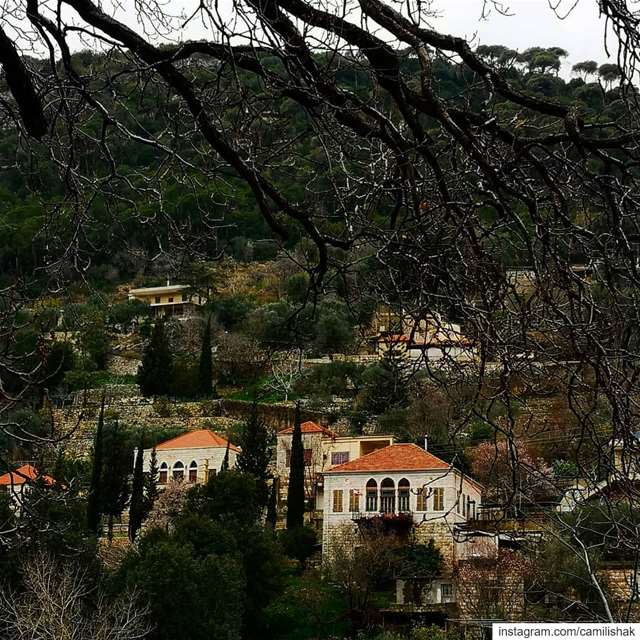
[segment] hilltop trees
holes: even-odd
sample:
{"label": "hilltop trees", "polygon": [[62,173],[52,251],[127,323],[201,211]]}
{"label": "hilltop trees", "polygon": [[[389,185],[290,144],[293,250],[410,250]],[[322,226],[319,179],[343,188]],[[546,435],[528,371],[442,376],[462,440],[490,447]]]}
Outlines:
{"label": "hilltop trees", "polygon": [[138,371],[137,380],[143,395],[148,396],[166,395],[171,391],[172,369],[172,357],[166,335],[164,322],[160,320],[154,326],[150,341],[144,352],[141,365]]}
{"label": "hilltop trees", "polygon": [[591,60],[587,60],[585,61],[579,62],[573,65],[572,72],[576,74],[581,76],[586,81],[589,76],[593,76],[597,74],[598,70],[598,62]]}

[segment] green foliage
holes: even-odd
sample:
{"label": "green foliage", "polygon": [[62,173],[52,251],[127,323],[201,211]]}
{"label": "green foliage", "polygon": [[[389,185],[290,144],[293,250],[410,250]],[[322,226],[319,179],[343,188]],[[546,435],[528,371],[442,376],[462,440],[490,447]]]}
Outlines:
{"label": "green foliage", "polygon": [[304,452],[302,440],[301,427],[300,407],[298,402],[296,409],[292,439],[290,462],[287,504],[286,525],[287,529],[294,529],[298,527],[302,527],[304,523],[305,503],[304,464]]}
{"label": "green foliage", "polygon": [[266,610],[267,637],[273,640],[306,640],[310,638],[324,639],[349,637],[351,628],[346,613],[347,608],[343,594],[328,581],[323,580],[317,572],[307,572],[300,576],[291,576],[285,591],[273,601]]}
{"label": "green foliage", "polygon": [[87,503],[87,527],[89,531],[95,534],[99,532],[101,508],[101,481],[103,470],[103,441],[104,419],[104,398],[103,398],[94,439],[92,471]]}
{"label": "green foliage", "polygon": [[230,296],[217,299],[211,303],[210,307],[217,321],[222,325],[225,330],[230,331],[236,329],[240,325],[255,306],[249,299],[243,296]]}
{"label": "green foliage", "polygon": [[49,387],[55,387],[63,381],[66,373],[74,368],[76,359],[75,350],[72,344],[64,342],[54,342],[48,352],[46,358],[44,368],[45,384]]}
{"label": "green foliage", "polygon": [[178,398],[192,399],[199,397],[200,376],[198,367],[194,362],[192,358],[185,356],[180,356],[175,359],[172,368],[172,377],[170,387],[170,393]]}
{"label": "green foliage", "polygon": [[132,299],[112,305],[109,310],[108,319],[110,324],[115,325],[120,325],[128,329],[136,318],[143,318],[147,316],[149,312],[149,305],[144,301],[136,299]]}
{"label": "green foliage", "polygon": [[170,391],[173,369],[173,361],[166,335],[164,321],[160,321],[155,324],[150,342],[144,352],[141,365],[139,369],[137,378],[143,395],[148,396],[167,395]]}
{"label": "green foliage", "polygon": [[242,449],[237,461],[237,467],[239,471],[250,473],[260,480],[266,481],[268,474],[268,468],[271,458],[271,449],[274,439],[264,422],[260,417],[257,403],[253,401],[249,418],[243,427],[238,445]]}
{"label": "green foliage", "polygon": [[280,534],[279,538],[287,556],[298,561],[303,569],[308,559],[310,558],[316,549],[318,544],[316,531],[312,527],[306,526],[300,526],[292,529],[283,530]]}
{"label": "green foliage", "polygon": [[309,275],[305,272],[299,272],[289,277],[285,284],[285,288],[287,297],[292,303],[297,304],[304,302],[306,299],[308,294],[309,280]]}

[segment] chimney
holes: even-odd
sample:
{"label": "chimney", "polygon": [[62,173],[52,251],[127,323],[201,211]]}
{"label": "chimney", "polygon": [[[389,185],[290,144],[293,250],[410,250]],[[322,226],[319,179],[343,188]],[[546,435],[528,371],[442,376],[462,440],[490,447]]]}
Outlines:
{"label": "chimney", "polygon": [[170,286],[171,281],[170,278],[167,278],[166,281],[166,286]]}
{"label": "chimney", "polygon": [[426,433],[424,436],[424,450],[427,451],[428,451],[428,436]]}

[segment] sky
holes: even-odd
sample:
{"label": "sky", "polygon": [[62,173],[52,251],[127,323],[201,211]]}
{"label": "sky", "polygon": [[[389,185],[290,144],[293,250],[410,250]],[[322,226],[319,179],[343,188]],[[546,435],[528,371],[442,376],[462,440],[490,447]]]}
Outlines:
{"label": "sky", "polygon": [[605,20],[599,18],[597,0],[555,0],[556,12],[565,19],[557,18],[548,0],[505,0],[502,4],[512,15],[504,16],[492,9],[486,18],[482,18],[483,0],[433,0],[432,7],[441,13],[441,17],[433,21],[433,27],[457,35],[475,39],[474,44],[501,44],[521,51],[531,46],[560,46],[568,51],[569,55],[564,65],[563,75],[570,71],[570,67],[577,62],[592,59],[600,63],[615,61],[616,50],[614,41],[610,39],[610,52],[613,58],[607,58],[604,45]]}
{"label": "sky", "polygon": [[[599,64],[615,61],[616,48],[614,39],[610,38],[610,50],[613,58],[608,58],[604,46],[605,21],[598,16],[598,0],[421,0],[425,4],[429,3],[436,16],[429,25],[441,31],[468,38],[474,44],[502,44],[520,51],[532,46],[560,46],[570,53],[564,63],[560,74],[566,77],[570,76],[572,64],[585,60],[596,60]],[[107,12],[110,4],[119,18],[138,30],[153,31],[155,27],[147,30],[137,19],[138,0],[108,0],[102,4]],[[149,2],[143,2],[141,6],[151,6],[155,3],[175,16],[191,15],[201,0],[153,0]],[[210,39],[213,35],[198,18],[188,22],[187,28],[172,32],[171,40]],[[211,4],[219,6],[223,15],[232,16],[231,0],[209,0]],[[384,0],[397,7],[402,6],[400,0]],[[495,8],[497,4],[509,15],[503,15]],[[327,0],[340,4],[343,0]],[[173,25],[181,24],[179,17]],[[353,0],[348,4],[358,5]]]}

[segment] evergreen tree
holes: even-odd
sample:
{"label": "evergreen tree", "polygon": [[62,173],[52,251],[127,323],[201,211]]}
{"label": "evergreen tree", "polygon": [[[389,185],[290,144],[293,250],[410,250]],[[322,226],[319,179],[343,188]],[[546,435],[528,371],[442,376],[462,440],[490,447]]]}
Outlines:
{"label": "evergreen tree", "polygon": [[87,526],[89,530],[97,535],[99,533],[101,496],[100,493],[103,462],[103,444],[104,412],[105,399],[103,395],[99,417],[94,442],[93,460],[91,482],[88,495],[87,508]]}
{"label": "evergreen tree", "polygon": [[302,440],[301,426],[300,407],[298,402],[296,406],[291,450],[287,506],[287,514],[286,523],[287,529],[293,529],[297,527],[302,527],[304,523],[305,501],[304,470],[304,452]]}
{"label": "evergreen tree", "polygon": [[146,396],[167,395],[171,387],[173,363],[171,354],[165,333],[164,321],[160,320],[155,324],[150,341],[144,352],[141,366],[138,371],[137,378],[142,394]]}
{"label": "evergreen tree", "polygon": [[213,371],[211,347],[211,319],[210,316],[207,320],[203,335],[199,365],[199,391],[201,396],[211,396],[213,393],[213,382],[212,384]]}
{"label": "evergreen tree", "polygon": [[252,405],[250,416],[244,427],[239,444],[241,449],[241,453],[238,459],[237,466],[240,471],[250,473],[260,480],[266,481],[268,477],[268,467],[271,457],[269,449],[272,442],[270,435],[264,422],[260,417],[257,403],[254,401]]}
{"label": "evergreen tree", "polygon": [[268,526],[275,530],[277,521],[277,507],[278,485],[277,480],[274,478],[271,485],[271,489],[269,494],[269,498],[267,508],[266,521]]}
{"label": "evergreen tree", "polygon": [[135,541],[136,536],[142,525],[145,507],[145,499],[144,492],[145,486],[143,470],[143,437],[141,434],[135,463],[130,502],[128,531],[130,540]]}
{"label": "evergreen tree", "polygon": [[229,459],[230,443],[227,439],[227,443],[224,457],[220,468],[220,473],[229,471]]}
{"label": "evergreen tree", "polygon": [[159,469],[157,459],[157,455],[155,445],[152,449],[150,457],[149,473],[145,477],[144,505],[143,514],[143,518],[147,517],[151,511],[155,502],[158,497],[158,489]]}
{"label": "evergreen tree", "polygon": [[131,453],[130,444],[117,422],[106,426],[104,433],[104,459],[101,477],[100,494],[101,513],[108,517],[108,540],[113,540],[113,530],[114,518],[120,516],[129,498],[129,478],[131,467]]}

